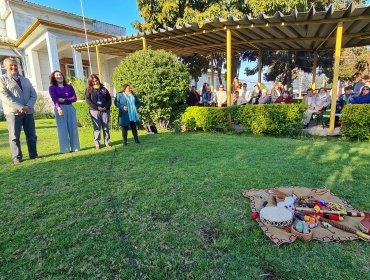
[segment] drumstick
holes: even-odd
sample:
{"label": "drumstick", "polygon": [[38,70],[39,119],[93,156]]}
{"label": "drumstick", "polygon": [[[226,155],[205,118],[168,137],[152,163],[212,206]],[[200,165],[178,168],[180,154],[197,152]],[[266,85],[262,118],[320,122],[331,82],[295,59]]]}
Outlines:
{"label": "drumstick", "polygon": [[[318,211],[318,213],[329,214],[341,215],[345,215],[348,213],[345,211],[337,211],[325,210],[322,210]],[[296,210],[301,211],[313,212],[316,213],[316,211],[315,210],[311,208],[301,207],[296,207]]]}
{"label": "drumstick", "polygon": [[323,221],[337,228],[347,232],[355,234],[362,238],[369,240],[370,240],[370,236],[358,230],[352,228],[331,220],[320,217],[317,218],[321,221]]}
{"label": "drumstick", "polygon": [[[339,211],[325,210],[321,210],[317,212],[319,213],[330,214],[340,215],[344,215],[356,217],[363,217],[366,215],[362,212],[355,212]],[[296,207],[296,210],[300,211],[315,212],[313,208],[300,207]]]}

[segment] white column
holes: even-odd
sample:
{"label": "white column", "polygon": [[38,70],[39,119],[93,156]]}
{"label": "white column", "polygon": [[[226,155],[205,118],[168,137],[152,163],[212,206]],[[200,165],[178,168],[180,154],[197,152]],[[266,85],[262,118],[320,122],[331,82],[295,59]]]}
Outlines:
{"label": "white column", "polygon": [[56,70],[60,70],[60,66],[58,52],[56,38],[56,36],[48,32],[46,32],[45,37],[46,37],[46,41],[48,53],[50,68],[51,71],[49,72],[52,72]]}
{"label": "white column", "polygon": [[81,52],[77,51],[74,49],[72,49],[72,55],[74,67],[75,77],[76,77],[80,79],[84,80],[83,65]]}
{"label": "white column", "polygon": [[38,52],[33,50],[26,50],[26,62],[28,70],[29,77],[32,82],[32,83],[36,88],[37,91],[41,91],[44,90],[43,87],[41,73],[41,68],[40,68]]}

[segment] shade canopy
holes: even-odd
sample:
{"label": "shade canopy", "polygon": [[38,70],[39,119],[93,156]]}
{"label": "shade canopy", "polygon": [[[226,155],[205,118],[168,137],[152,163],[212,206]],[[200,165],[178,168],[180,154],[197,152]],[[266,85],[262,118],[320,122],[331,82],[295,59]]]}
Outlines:
{"label": "shade canopy", "polygon": [[205,54],[225,52],[226,30],[230,30],[232,34],[232,51],[261,50],[279,50],[304,51],[331,50],[335,48],[335,31],[339,22],[343,22],[343,34],[342,47],[344,48],[370,45],[370,6],[355,8],[352,4],[343,10],[335,10],[331,5],[327,11],[316,11],[314,7],[305,12],[293,11],[289,16],[277,11],[274,16],[268,16],[261,14],[255,18],[245,14],[241,19],[230,17],[228,19],[218,18],[201,26],[194,23],[143,32],[128,36],[119,36],[92,41],[88,43],[71,45],[75,50],[83,50],[89,47],[99,46],[100,53],[123,56],[143,48],[143,41],[153,49],[164,49],[172,52],[179,56],[191,56],[195,54]]}

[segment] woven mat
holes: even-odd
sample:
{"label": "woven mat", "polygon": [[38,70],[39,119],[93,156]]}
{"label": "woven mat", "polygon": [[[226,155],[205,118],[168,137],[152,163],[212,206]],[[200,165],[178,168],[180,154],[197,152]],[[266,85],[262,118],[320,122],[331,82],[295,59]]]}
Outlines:
{"label": "woven mat", "polygon": [[[311,196],[316,199],[339,204],[345,206],[346,210],[358,212],[358,211],[345,201],[330,193],[330,190],[326,189],[312,189],[301,187],[282,187],[277,189],[289,195],[290,195],[294,192],[298,196]],[[312,239],[325,242],[336,241],[349,241],[356,240],[361,238],[355,234],[346,232],[340,229],[332,227],[331,230],[335,233],[332,233],[328,230],[320,226],[313,229],[313,235]],[[279,228],[263,224],[257,217],[257,221],[263,231],[276,245],[280,245],[284,243],[293,243],[298,237]],[[264,201],[261,197],[268,195],[268,205],[276,205],[274,197],[269,194],[268,189],[264,190],[251,189],[249,190],[242,191],[242,195],[250,199],[250,205],[252,212],[259,212]],[[364,218],[360,217],[346,217],[340,223],[354,229],[358,229],[358,224]]]}

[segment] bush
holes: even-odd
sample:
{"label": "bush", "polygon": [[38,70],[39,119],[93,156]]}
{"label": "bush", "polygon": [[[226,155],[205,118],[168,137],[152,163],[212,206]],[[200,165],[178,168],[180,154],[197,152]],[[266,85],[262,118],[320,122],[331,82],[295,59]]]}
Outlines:
{"label": "bush", "polygon": [[249,133],[261,135],[286,135],[297,134],[303,127],[304,113],[308,106],[301,104],[269,104],[267,105],[239,106],[237,117],[237,121],[241,124],[246,132]]}
{"label": "bush", "polygon": [[72,85],[75,91],[77,98],[77,100],[85,100],[85,95],[86,85],[84,81],[76,77],[72,77],[66,77],[66,83]]}
{"label": "bush", "polygon": [[184,130],[189,131],[199,129],[206,131],[217,130],[226,130],[229,126],[228,116],[227,112],[225,108],[211,107],[202,107],[192,106],[187,108],[181,118],[181,122],[184,128]]}
{"label": "bush", "polygon": [[299,133],[303,127],[304,112],[308,106],[300,104],[267,104],[269,105],[235,106],[223,108],[207,107],[188,107],[182,116],[181,120],[184,130],[189,131],[197,129],[201,129],[205,131],[218,129],[226,130],[231,125],[230,121],[239,123],[243,127],[245,132],[253,134],[264,135],[290,135]]}
{"label": "bush", "polygon": [[370,104],[358,104],[354,105],[350,104],[344,107],[340,119],[342,127],[342,135],[351,139],[366,140],[370,140]]}
{"label": "bush", "polygon": [[74,108],[75,106],[76,111],[78,126],[81,127],[93,127],[91,119],[89,113],[89,109],[88,104],[84,101],[82,102],[77,102],[73,103]]}
{"label": "bush", "polygon": [[49,119],[54,118],[54,105],[51,100],[52,99],[47,99],[44,97],[40,95],[38,95],[34,107],[34,118],[37,119]]}
{"label": "bush", "polygon": [[142,103],[142,106],[139,111],[140,116],[144,122],[167,123],[171,123],[180,117],[186,107],[182,105],[188,88],[189,72],[185,65],[178,61],[176,56],[163,50],[142,50],[129,55],[121,61],[121,63],[113,70],[113,82],[117,90],[120,91],[123,84],[130,84],[132,88]]}
{"label": "bush", "polygon": [[[89,108],[87,103],[84,100],[83,102],[79,102],[73,103],[74,108],[75,107],[76,111],[78,126],[83,127],[93,127],[91,119],[89,112]],[[110,121],[109,128],[112,129],[119,129],[118,122],[118,108],[113,105],[112,105],[110,109]],[[114,102],[113,99],[112,102]]]}

